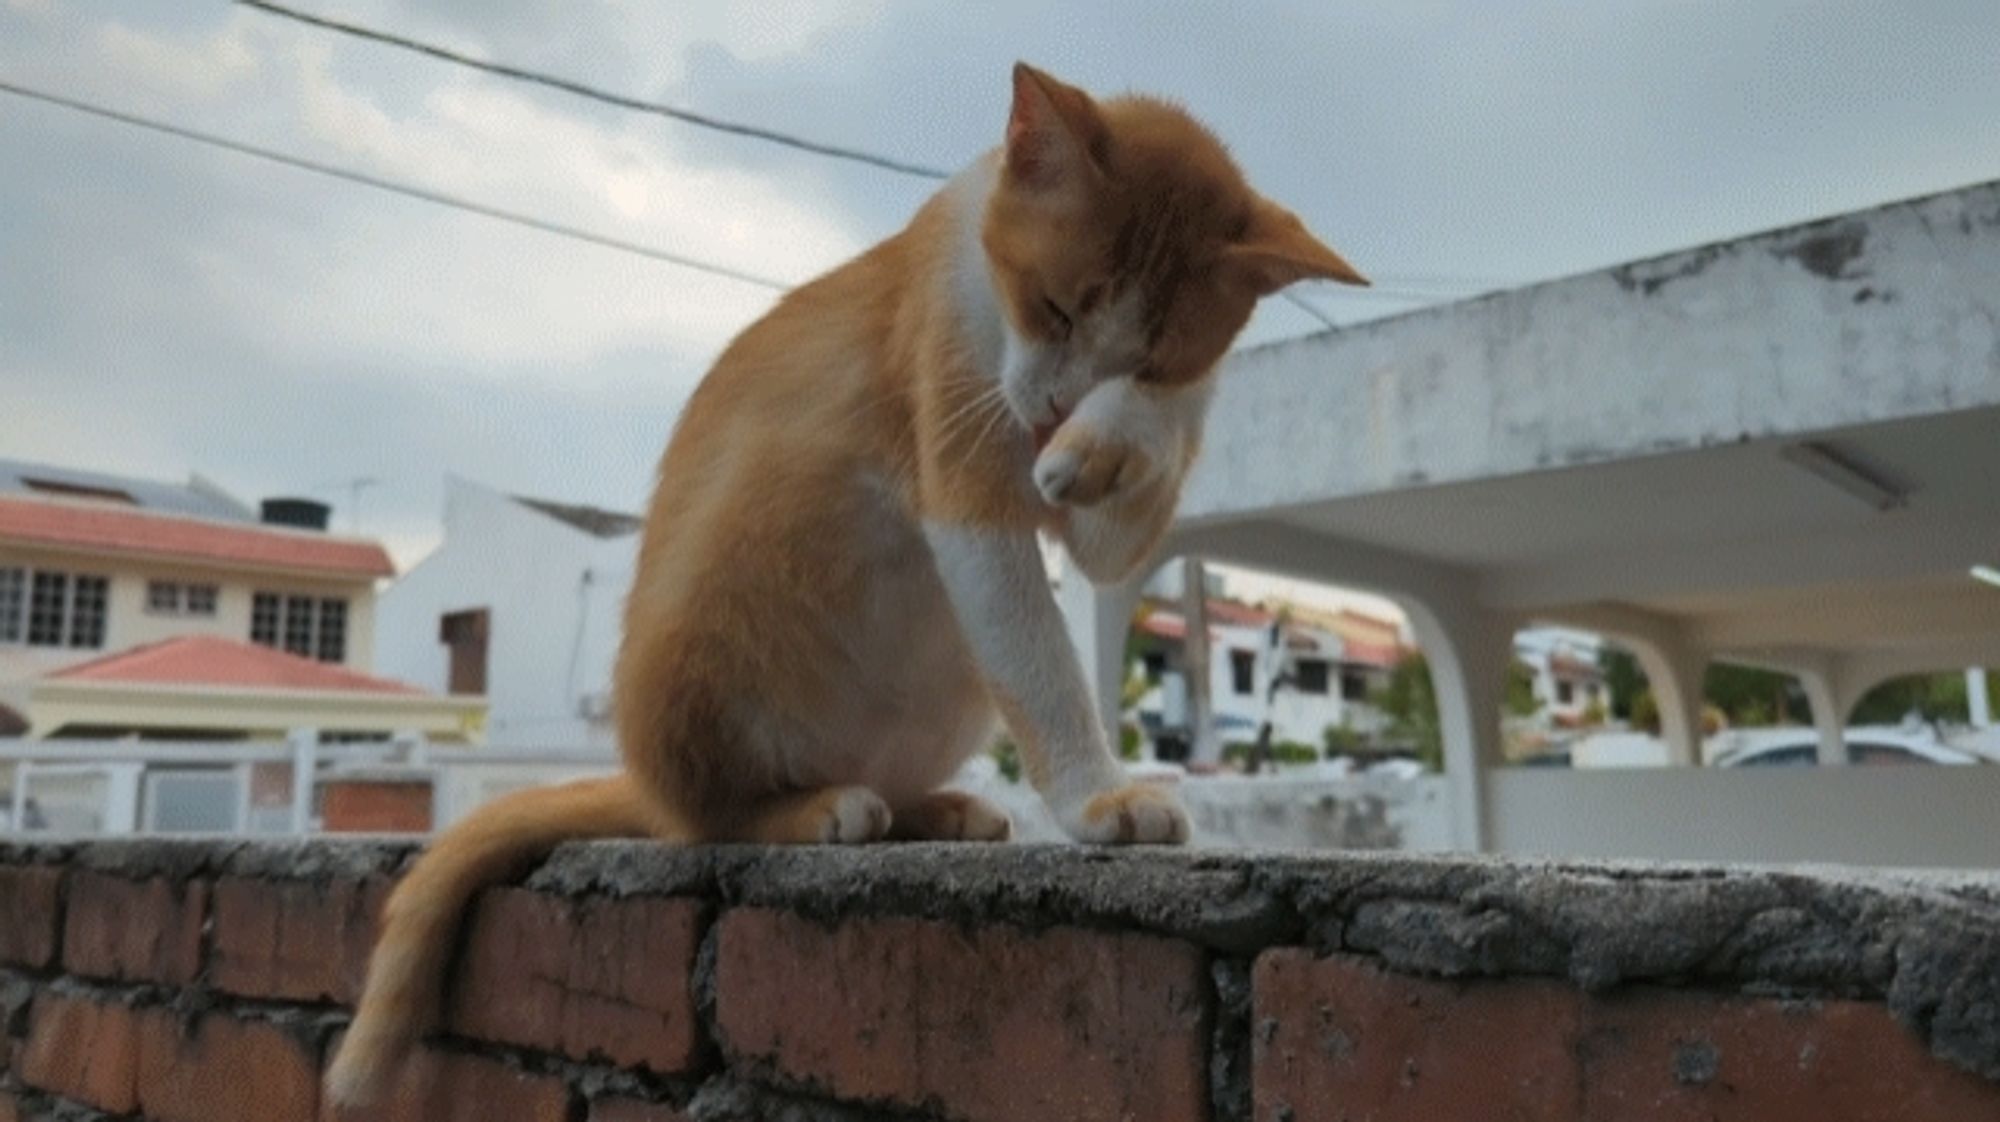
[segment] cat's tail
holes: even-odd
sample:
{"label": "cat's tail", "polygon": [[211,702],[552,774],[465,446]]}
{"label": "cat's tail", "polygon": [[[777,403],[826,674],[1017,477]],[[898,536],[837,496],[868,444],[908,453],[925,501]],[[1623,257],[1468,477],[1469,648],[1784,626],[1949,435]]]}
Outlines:
{"label": "cat's tail", "polygon": [[379,1100],[419,1041],[440,1019],[451,955],[465,911],[480,888],[518,875],[562,842],[573,839],[678,835],[625,774],[515,792],[483,805],[441,835],[391,893],[355,1017],[326,1076],[326,1091],[334,1104],[351,1108]]}

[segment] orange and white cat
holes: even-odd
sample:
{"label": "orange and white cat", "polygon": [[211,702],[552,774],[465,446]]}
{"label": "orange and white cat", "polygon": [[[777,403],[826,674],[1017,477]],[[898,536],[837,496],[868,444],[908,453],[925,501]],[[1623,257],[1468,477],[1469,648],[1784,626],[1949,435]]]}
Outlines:
{"label": "orange and white cat", "polygon": [[731,343],[688,404],[662,461],[629,600],[613,690],[623,775],[514,794],[487,805],[441,836],[393,893],[356,1018],[328,1078],[336,1102],[368,1101],[438,1015],[460,915],[482,885],[511,876],[565,839],[614,836],[791,843],[865,842],[885,838],[1004,840],[1012,828],[1004,811],[942,787],[1005,719],[1034,786],[1073,837],[1089,843],[1181,843],[1189,832],[1184,811],[1162,787],[1130,781],[1112,753],[1049,587],[1036,534],[1050,534],[1094,581],[1131,576],[1164,532],[1198,447],[1214,369],[1262,296],[1307,277],[1366,283],[1291,214],[1253,192],[1216,138],[1176,106],[1136,96],[1101,101],[1024,65],[1016,67],[1005,144],[948,183],[899,234],[791,294]]}

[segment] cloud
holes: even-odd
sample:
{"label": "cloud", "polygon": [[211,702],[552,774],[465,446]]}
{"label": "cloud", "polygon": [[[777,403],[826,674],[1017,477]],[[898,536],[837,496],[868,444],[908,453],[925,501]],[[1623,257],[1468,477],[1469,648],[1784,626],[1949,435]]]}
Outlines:
{"label": "cloud", "polygon": [[[344,0],[327,11],[648,97],[940,166],[961,164],[999,139],[1009,64],[1024,57],[1100,91],[1138,89],[1180,96],[1227,139],[1253,179],[1374,275],[1448,279],[1537,278],[2000,174],[2000,141],[1987,107],[2000,102],[2000,5],[1942,0],[1917,10],[1855,2],[1707,7],[1462,2],[1363,6],[1280,0],[1245,7],[1190,0],[1114,4],[704,3],[496,4],[488,0]],[[255,497],[369,474],[388,481],[363,500],[369,522],[414,549],[435,522],[443,473],[454,470],[514,490],[630,508],[639,505],[677,408],[725,340],[770,303],[753,289],[0,97],[0,403],[34,423],[0,430],[0,452],[175,478],[197,468]],[[638,241],[788,277],[808,275],[898,228],[935,185],[601,107],[221,5],[6,3],[0,7],[0,71],[20,80]],[[1310,330],[1310,318],[1270,300],[1245,341]],[[1394,306],[1324,288],[1307,295],[1346,319]]]}

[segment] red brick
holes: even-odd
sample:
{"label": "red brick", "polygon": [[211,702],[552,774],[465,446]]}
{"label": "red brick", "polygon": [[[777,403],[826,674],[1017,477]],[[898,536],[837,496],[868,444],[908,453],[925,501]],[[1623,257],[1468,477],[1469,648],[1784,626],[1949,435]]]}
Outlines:
{"label": "red brick", "polygon": [[0,867],[0,963],[39,968],[51,965],[56,952],[60,920],[60,869],[46,866]]}
{"label": "red brick", "polygon": [[71,878],[62,957],[64,968],[73,973],[98,978],[186,984],[199,974],[201,939],[208,889],[198,881],[178,885],[159,878],[137,881],[86,871]]}
{"label": "red brick", "polygon": [[425,833],[432,827],[434,797],[431,782],[425,781],[332,780],[322,784],[323,798],[321,809],[322,828],[329,833]]}
{"label": "red brick", "polygon": [[36,999],[31,1014],[29,1036],[15,1073],[28,1086],[116,1114],[130,1114],[136,1109],[142,1015],[125,1006],[92,1001],[86,998],[43,994]]}
{"label": "red brick", "polygon": [[138,1091],[140,1109],[150,1122],[315,1122],[318,1100],[318,1049],[297,1033],[267,1021],[241,1020],[225,1014],[204,1015],[188,1025],[169,1011],[146,1013],[142,1023]]}
{"label": "red brick", "polygon": [[226,877],[214,884],[212,904],[214,919],[209,980],[219,990],[248,997],[352,1003],[358,995],[389,883],[385,880],[336,880],[325,884]]}
{"label": "red brick", "polygon": [[509,888],[487,891],[475,908],[452,998],[452,1030],[468,1037],[665,1073],[688,1071],[702,1053],[691,979],[701,936],[701,906],[694,901],[650,898],[577,900]]}
{"label": "red brick", "polygon": [[1581,1012],[1581,993],[1559,982],[1532,980],[1463,984],[1420,980],[1386,973],[1359,959],[1342,956],[1317,960],[1307,951],[1286,949],[1260,955],[1253,969],[1253,1084],[1256,1120],[1288,1117],[1298,1122],[1425,1122],[1441,1119],[1503,1119],[1509,1122],[1574,1122],[1581,1117],[1576,1063],[1572,1051]]}
{"label": "red brick", "polygon": [[380,1105],[359,1109],[341,1109],[324,1102],[320,1116],[321,1122],[569,1122],[572,1100],[560,1079],[517,1071],[494,1059],[425,1049],[414,1056],[406,1066],[391,1094]]}
{"label": "red brick", "polygon": [[1555,980],[1498,979],[1451,983],[1397,976],[1351,956],[1316,959],[1305,951],[1279,950],[1262,955],[1255,965],[1253,1012],[1255,1118],[1316,1122],[1417,1122],[1453,1118],[1505,1119],[1511,1122],[1758,1122],[1781,1119],[1845,1122],[2000,1119],[2000,1086],[1935,1060],[1882,1006],[1855,1002],[1804,1003],[1641,989],[1596,999]]}
{"label": "red brick", "polygon": [[666,1105],[627,1099],[600,1099],[591,1104],[587,1122],[690,1122],[689,1117],[684,1113]]}
{"label": "red brick", "polygon": [[1207,1067],[1210,1012],[1205,957],[1190,945],[1164,938],[1063,928],[1037,933],[997,926],[967,932],[950,924],[906,919],[856,919],[831,928],[790,914],[740,908],[721,920],[716,972],[717,1008],[725,1051],[736,1059],[773,1067],[781,1077],[821,1087],[837,1098],[922,1105],[970,1122],[1061,1119],[1065,1122],[1176,1122],[1209,1118]]}
{"label": "red brick", "polygon": [[1582,1040],[1585,1117],[1650,1122],[1749,1122],[1794,1118],[1828,1122],[2000,1119],[2000,1087],[1934,1058],[1882,1006],[1853,1002],[1794,1003],[1660,991],[1644,991],[1595,1004]]}

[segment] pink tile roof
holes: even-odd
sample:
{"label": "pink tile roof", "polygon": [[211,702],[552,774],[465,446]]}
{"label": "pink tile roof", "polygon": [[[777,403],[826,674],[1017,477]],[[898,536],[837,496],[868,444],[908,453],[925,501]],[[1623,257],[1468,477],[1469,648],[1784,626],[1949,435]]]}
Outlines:
{"label": "pink tile roof", "polygon": [[213,636],[185,636],[136,647],[50,673],[47,680],[134,685],[216,687],[255,690],[335,692],[419,697],[425,692],[405,683],[373,676],[266,647]]}
{"label": "pink tile roof", "polygon": [[315,532],[286,530],[251,523],[233,524],[126,509],[35,499],[0,498],[0,540],[70,548],[269,568],[353,578],[394,576],[394,565],[381,544]]}

